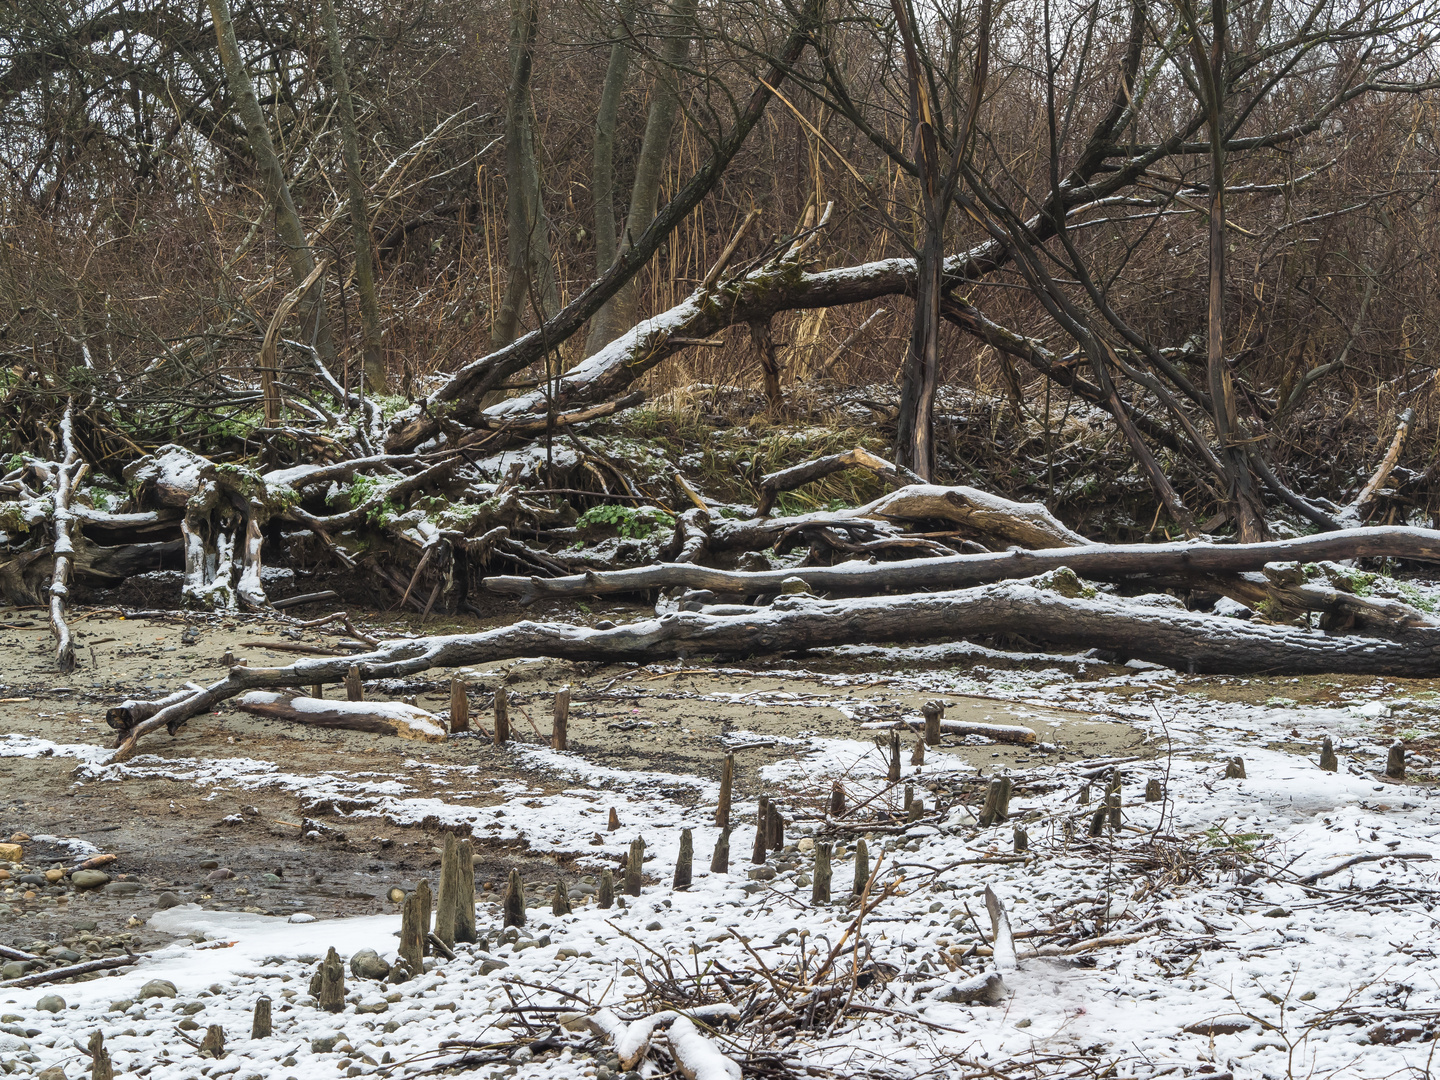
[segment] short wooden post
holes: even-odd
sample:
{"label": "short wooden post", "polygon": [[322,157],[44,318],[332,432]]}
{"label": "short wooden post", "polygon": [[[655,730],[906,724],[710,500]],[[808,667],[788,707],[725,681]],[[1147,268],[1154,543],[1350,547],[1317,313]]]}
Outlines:
{"label": "short wooden post", "polygon": [[460,885],[458,870],[458,848],[455,834],[447,832],[442,856],[436,904],[434,935],[446,946],[453,949],[457,919],[457,904]]}
{"label": "short wooden post", "polygon": [[829,815],[837,818],[845,814],[846,806],[844,788],[840,781],[836,780],[833,784],[829,804]]}
{"label": "short wooden post", "polygon": [[907,813],[909,821],[914,822],[919,820],[924,816],[925,806],[923,798],[916,798],[912,799]]}
{"label": "short wooden post", "polygon": [[734,762],[734,753],[727,753],[722,766],[719,795],[715,820],[716,827],[723,830],[728,829],[732,797]]}
{"label": "short wooden post", "polygon": [[1028,832],[1022,826],[1015,826],[1013,834],[1013,848],[1016,853],[1022,853],[1029,850]]}
{"label": "short wooden post", "polygon": [[552,915],[557,916],[572,914],[572,909],[567,888],[563,875],[557,880],[552,901]]}
{"label": "short wooden post", "polygon": [[914,801],[914,790],[913,785],[907,784],[904,789],[904,794],[902,812],[908,815],[911,807]]}
{"label": "short wooden post", "polygon": [[1158,778],[1152,778],[1147,781],[1145,792],[1145,801],[1148,803],[1159,802],[1163,800],[1163,790],[1161,782]]}
{"label": "short wooden post", "polygon": [[944,710],[944,706],[941,702],[932,700],[924,704],[922,711],[925,720],[924,733],[924,744],[931,746],[938,746],[941,742],[941,720]]}
{"label": "short wooden post", "polygon": [[614,882],[612,870],[606,869],[600,875],[597,888],[597,904],[599,908],[608,909],[614,906]]}
{"label": "short wooden post", "polygon": [[868,848],[865,840],[861,837],[856,844],[854,879],[852,889],[853,895],[862,895],[870,875]]}
{"label": "short wooden post", "polygon": [[476,923],[475,902],[474,851],[471,839],[463,839],[458,845],[457,871],[456,916],[455,938],[457,942],[474,943],[478,940]]}
{"label": "short wooden post", "polygon": [[784,837],[785,821],[776,802],[771,801],[769,808],[768,844],[771,850],[781,850],[784,846]]}
{"label": "short wooden post", "polygon": [[509,873],[502,901],[502,924],[507,927],[511,926],[520,927],[525,925],[526,917],[526,906],[524,886],[518,868],[512,868]]}
{"label": "short wooden post", "polygon": [[761,795],[758,802],[756,834],[752,850],[752,862],[758,865],[764,863],[769,849],[768,843],[769,817],[769,801],[767,796]]}
{"label": "short wooden post", "polygon": [[1089,805],[1091,794],[1091,784],[1087,781],[1080,789],[1077,798],[1078,805]]}
{"label": "short wooden post", "polygon": [[673,879],[672,887],[677,890],[689,889],[692,881],[693,847],[693,836],[691,828],[684,828],[681,834],[678,857]]}
{"label": "short wooden post", "polygon": [[310,688],[310,697],[317,699],[323,699],[324,696],[322,684],[312,684]]}
{"label": "short wooden post", "polygon": [[618,830],[621,826],[617,811],[615,807],[611,807],[609,811],[607,829],[612,832]]}
{"label": "short wooden post", "polygon": [[[428,880],[423,879],[418,883],[413,895],[416,901],[422,953],[428,951],[427,939],[432,930],[433,894]],[[417,968],[414,973],[419,974],[421,969]]]}
{"label": "short wooden post", "polygon": [[730,828],[725,828],[720,834],[716,842],[709,870],[713,873],[729,874],[729,846]]}
{"label": "short wooden post", "polygon": [[1331,737],[1326,736],[1322,744],[1320,756],[1320,762],[1319,766],[1323,771],[1338,772],[1338,760]]}
{"label": "short wooden post", "polygon": [[926,743],[922,737],[918,736],[910,758],[910,764],[913,766],[920,766],[924,764]]}
{"label": "short wooden post", "polygon": [[641,895],[642,878],[645,844],[643,838],[638,837],[631,843],[628,853],[624,877],[624,890],[627,895],[637,897]]}
{"label": "short wooden post", "polygon": [[493,742],[494,746],[504,746],[510,740],[510,725],[508,713],[508,691],[501,685],[496,689],[494,700],[494,721]]}
{"label": "short wooden post", "polygon": [[450,729],[452,733],[466,732],[470,730],[467,685],[463,679],[453,678],[450,685]]}
{"label": "short wooden post", "polygon": [[979,820],[981,826],[986,827],[1001,823],[1009,818],[1009,802],[1012,786],[1012,782],[1009,777],[992,778],[987,791],[987,796]]}
{"label": "short wooden post", "polygon": [[221,661],[225,667],[229,668],[235,666],[235,659],[232,647],[227,646]]}
{"label": "short wooden post", "polygon": [[319,998],[319,1008],[334,1013],[342,1012],[345,1007],[344,964],[333,945],[327,952],[321,968],[321,982]]}
{"label": "short wooden post", "polygon": [[889,768],[887,775],[887,782],[891,784],[899,783],[901,777],[900,752],[900,736],[898,731],[892,731]]}
{"label": "short wooden post", "polygon": [[555,695],[552,734],[552,748],[563,751],[568,749],[568,717],[571,695],[571,688],[567,685]]}
{"label": "short wooden post", "polygon": [[1389,748],[1385,773],[1386,778],[1401,780],[1405,778],[1406,759],[1404,743],[1397,739]]}
{"label": "short wooden post", "polygon": [[[225,1035],[222,1025],[209,1025],[200,1045],[199,1050],[202,1055],[214,1058],[220,1058],[225,1056]],[[340,1007],[343,1009],[343,999]],[[340,1011],[332,1009],[328,1011]]]}
{"label": "short wooden post", "polygon": [[830,904],[831,898],[832,866],[831,867],[832,844],[828,842],[819,842],[815,848],[815,863],[812,878],[812,904]]}
{"label": "short wooden post", "polygon": [[269,1038],[272,1033],[272,1000],[267,996],[262,996],[257,999],[253,1009],[251,1039]]}
{"label": "short wooden post", "polygon": [[425,933],[420,926],[420,905],[417,897],[413,891],[405,900],[402,907],[402,918],[399,950],[399,960],[413,976],[422,974]]}
{"label": "short wooden post", "polygon": [[345,679],[345,684],[348,701],[363,701],[363,688],[360,671],[357,665],[351,664],[348,669]]}
{"label": "short wooden post", "polygon": [[[91,1061],[90,1070],[91,1080],[113,1080],[114,1075],[112,1062],[109,1054],[104,1045],[103,1031],[96,1030],[89,1039],[89,1052]],[[269,1001],[263,997],[261,1000]]]}
{"label": "short wooden post", "polygon": [[1100,837],[1103,833],[1108,817],[1108,808],[1102,804],[1091,816],[1087,832],[1090,837]]}
{"label": "short wooden post", "polygon": [[1121,794],[1122,774],[1118,768],[1112,770],[1107,788],[1105,803],[1107,812],[1109,826],[1112,831],[1118,831],[1121,827]]}

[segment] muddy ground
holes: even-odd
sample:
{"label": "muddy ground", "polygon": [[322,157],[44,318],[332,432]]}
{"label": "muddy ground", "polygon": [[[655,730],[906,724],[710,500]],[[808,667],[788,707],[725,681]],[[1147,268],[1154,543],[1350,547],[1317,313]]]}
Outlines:
{"label": "muddy ground", "polygon": [[[31,950],[88,933],[145,949],[161,939],[143,923],[156,908],[178,901],[277,914],[304,912],[320,917],[392,911],[388,891],[435,875],[442,836],[437,823],[398,823],[343,816],[344,808],[275,786],[245,790],[165,778],[87,784],[70,758],[0,757],[0,839],[27,835],[25,862],[32,869],[71,867],[96,850],[117,855],[110,875],[138,883],[139,890],[79,892],[66,886],[0,881],[0,943]],[[872,737],[859,724],[915,714],[928,696],[893,670],[893,658],[846,653],[777,658],[747,663],[688,661],[682,669],[519,661],[469,669],[471,713],[488,730],[494,691],[508,688],[515,739],[540,744],[549,738],[552,696],[563,684],[573,687],[569,748],[597,767],[717,778],[725,752],[737,753],[736,804],[759,794],[757,767],[804,751],[811,737]],[[334,625],[310,630],[297,624],[324,611],[250,617],[181,614],[126,617],[114,608],[75,612],[80,667],[67,679],[55,674],[50,633],[43,611],[0,609],[0,736],[14,733],[69,744],[113,745],[104,710],[124,699],[157,697],[190,682],[207,683],[221,675],[226,651],[255,665],[283,665],[302,655],[274,644],[338,649]],[[229,707],[191,721],[176,737],[151,736],[143,752],[168,757],[267,762],[300,776],[339,773],[401,779],[415,797],[476,806],[497,802],[521,780],[533,795],[575,786],[573,777],[552,777],[476,732],[436,745],[365,733],[314,729],[258,718]],[[1027,762],[1153,755],[1162,750],[1124,722],[1084,712],[947,694],[947,719],[1023,724],[1036,730],[1044,749],[947,739],[941,753],[960,755],[982,770],[1024,768]],[[1301,704],[1336,704],[1356,688],[1386,681],[1329,677],[1321,679],[1181,680],[1181,693],[1262,702],[1279,694]],[[517,864],[528,880],[548,880],[558,868],[512,844],[479,838],[476,879],[488,889]],[[449,706],[449,672],[432,672],[431,678],[367,685],[366,697],[407,699],[436,712]],[[515,616],[502,614],[487,622],[374,615],[357,620],[367,632],[390,634],[471,631]],[[588,621],[634,617],[643,609],[607,605],[606,610],[527,611],[524,616]],[[460,791],[442,767],[479,764],[479,780]],[[907,660],[908,673],[956,660]],[[1083,666],[1087,679],[1119,670],[1092,663]],[[676,785],[672,798],[694,798],[694,790]]]}

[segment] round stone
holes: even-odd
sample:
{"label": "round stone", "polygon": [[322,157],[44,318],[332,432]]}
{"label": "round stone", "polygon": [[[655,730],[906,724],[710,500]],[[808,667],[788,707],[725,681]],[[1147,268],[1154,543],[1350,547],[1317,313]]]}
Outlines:
{"label": "round stone", "polygon": [[167,998],[174,999],[177,995],[177,989],[173,983],[167,980],[155,979],[149,981],[142,986],[137,999],[142,1001],[152,998]]}
{"label": "round stone", "polygon": [[118,895],[129,896],[140,892],[143,887],[140,882],[128,881],[115,881],[104,885],[104,893],[111,895]]}
{"label": "round stone", "polygon": [[175,893],[171,891],[164,891],[156,899],[156,906],[160,909],[166,909],[178,906],[181,902],[179,896]]}
{"label": "round stone", "polygon": [[378,981],[384,980],[390,973],[391,965],[374,950],[368,948],[357,951],[350,959],[349,964],[352,974],[358,978],[370,979]]}
{"label": "round stone", "polygon": [[110,875],[98,870],[80,870],[71,875],[71,884],[78,889],[93,889],[102,887],[110,883]]}
{"label": "round stone", "polygon": [[36,1003],[35,1008],[39,1011],[44,1011],[52,1013],[61,1013],[66,1007],[66,1003],[64,999],[58,995],[51,994],[41,997]]}

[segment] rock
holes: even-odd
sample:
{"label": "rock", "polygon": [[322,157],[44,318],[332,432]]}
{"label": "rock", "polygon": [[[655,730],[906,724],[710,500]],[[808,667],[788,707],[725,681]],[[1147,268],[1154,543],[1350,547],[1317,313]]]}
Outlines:
{"label": "rock", "polygon": [[363,949],[356,952],[349,960],[349,966],[352,973],[355,977],[380,981],[386,979],[390,972],[392,966],[373,949]]}
{"label": "rock", "polygon": [[47,882],[53,884],[62,881],[65,875],[64,869],[52,869],[45,872],[44,876]]}
{"label": "rock", "polygon": [[63,1066],[53,1066],[43,1070],[36,1075],[36,1080],[67,1080]]}
{"label": "rock", "polygon": [[44,1011],[52,1013],[59,1013],[65,1010],[66,1006],[65,1000],[58,995],[51,994],[41,997],[36,1003],[35,1008],[39,1011]]}
{"label": "rock", "polygon": [[480,975],[487,975],[499,970],[508,969],[509,963],[495,959],[487,959],[481,963],[479,970]]}
{"label": "rock", "polygon": [[748,874],[749,878],[755,881],[769,881],[774,879],[776,875],[775,868],[768,866],[759,866],[750,870]]}
{"label": "rock", "polygon": [[31,969],[31,962],[25,961],[11,961],[0,966],[0,980],[7,980],[20,978]]}
{"label": "rock", "polygon": [[78,962],[83,958],[81,954],[72,949],[65,947],[58,947],[48,951],[46,955],[65,964],[73,964]]}
{"label": "rock", "polygon": [[199,1024],[193,1019],[188,1016],[181,1020],[177,1026],[180,1030],[189,1031],[193,1031],[199,1029]]}
{"label": "rock", "polygon": [[1220,1035],[1235,1034],[1248,1030],[1252,1025],[1252,1021],[1239,1015],[1202,1021],[1188,1025],[1183,1030],[1187,1033],[1210,1037]]}
{"label": "rock", "polygon": [[1264,916],[1270,918],[1285,918],[1291,915],[1290,911],[1282,907],[1276,907],[1264,912]]}
{"label": "rock", "polygon": [[129,881],[115,881],[104,885],[104,892],[109,895],[119,895],[126,896],[138,894],[143,887],[141,883]]}
{"label": "rock", "polygon": [[355,1010],[357,1014],[377,1014],[387,1012],[390,1005],[384,1000],[373,1000],[360,1003],[356,1005]]}
{"label": "rock", "polygon": [[956,1004],[962,1003],[992,1005],[998,1004],[1005,999],[1007,992],[1003,979],[998,972],[990,971],[962,981],[948,985],[935,992],[934,999],[941,1002]]}
{"label": "rock", "polygon": [[137,997],[139,1001],[155,998],[168,998],[173,999],[177,997],[177,989],[173,983],[167,980],[159,979],[154,979],[145,983],[141,988]]}
{"label": "rock", "polygon": [[780,591],[782,595],[795,595],[806,594],[810,592],[808,584],[801,577],[795,576],[782,579]]}
{"label": "rock", "polygon": [[221,867],[214,870],[206,876],[206,880],[211,881],[221,881],[228,880],[235,877],[235,873],[228,868]]}
{"label": "rock", "polygon": [[80,870],[71,875],[71,884],[78,889],[93,889],[102,887],[110,883],[110,876],[102,871],[96,870]]}
{"label": "rock", "polygon": [[652,921],[646,925],[645,930],[652,932],[663,930],[663,924],[658,921]]}
{"label": "rock", "polygon": [[578,950],[570,947],[561,947],[556,954],[556,959],[559,960],[573,959],[578,958],[579,954]]}
{"label": "rock", "polygon": [[341,1033],[335,1032],[331,1032],[311,1038],[311,1046],[312,1052],[318,1054],[332,1052],[343,1037]]}
{"label": "rock", "polygon": [[179,897],[176,893],[169,891],[164,891],[156,899],[156,905],[158,909],[168,909],[179,905],[181,901]]}
{"label": "rock", "polygon": [[18,843],[0,843],[0,860],[11,862],[21,862],[23,855],[23,850]]}
{"label": "rock", "polygon": [[200,864],[200,870],[213,870],[219,868],[219,861],[213,858],[204,860]]}
{"label": "rock", "polygon": [[797,842],[797,850],[801,853],[810,853],[814,851],[815,845],[814,839],[809,837],[802,837]]}

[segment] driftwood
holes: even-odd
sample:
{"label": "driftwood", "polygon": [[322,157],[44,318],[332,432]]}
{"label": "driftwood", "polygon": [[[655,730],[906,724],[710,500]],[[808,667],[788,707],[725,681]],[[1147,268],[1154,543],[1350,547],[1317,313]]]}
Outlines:
{"label": "driftwood", "polygon": [[435,715],[417,707],[398,702],[342,701],[257,691],[246,694],[237,705],[241,710],[269,718],[320,727],[345,729],[395,735],[403,738],[432,742],[443,742],[446,738],[445,726]]}
{"label": "driftwood", "polygon": [[[1036,732],[1023,726],[976,723],[939,719],[939,730],[944,733],[963,736],[970,735],[985,737],[997,742],[1021,745],[1030,745],[1036,742]],[[871,722],[860,725],[864,729],[886,730],[906,727],[915,731],[926,731],[926,720],[902,720],[894,722]],[[917,745],[924,746],[924,741]]]}
{"label": "driftwood", "polygon": [[1354,502],[1348,509],[1355,519],[1363,520],[1397,463],[1402,449],[1415,420],[1414,409],[1406,409],[1398,416],[1396,430],[1391,443],[1379,466],[1357,496]]}
{"label": "driftwood", "polygon": [[567,624],[524,621],[478,633],[391,641],[368,653],[349,657],[303,659],[285,668],[233,667],[225,678],[159,710],[129,730],[111,761],[127,760],[144,734],[185,720],[250,689],[339,682],[353,664],[368,678],[409,676],[435,667],[455,667],[538,655],[569,660],[648,663],[680,654],[750,655],[839,645],[1016,633],[1054,644],[1106,649],[1136,658],[1203,673],[1351,673],[1429,677],[1440,674],[1440,632],[1419,629],[1398,640],[1349,635],[1241,621],[1169,608],[1144,607],[1105,597],[1070,597],[1021,581],[953,591],[835,601],[800,595],[783,597],[766,609],[744,609],[731,615],[686,610],[603,630]]}
{"label": "driftwood", "polygon": [[512,576],[491,576],[483,582],[490,591],[520,597],[524,604],[551,597],[618,594],[679,586],[722,594],[777,594],[785,578],[801,577],[814,592],[862,594],[930,588],[951,589],[1032,576],[1065,567],[1090,580],[1127,581],[1157,577],[1191,578],[1262,570],[1268,563],[1375,557],[1440,562],[1440,531],[1405,527],[1367,527],[1277,542],[1241,545],[1173,543],[1163,544],[1106,545],[979,553],[871,564],[859,560],[833,566],[748,572],[721,570],[689,564],[667,564],[546,579]]}
{"label": "driftwood", "polygon": [[143,959],[143,955],[125,955],[95,959],[26,975],[0,983],[0,988],[27,988],[51,983],[86,974],[137,964]]}
{"label": "driftwood", "polygon": [[66,618],[71,569],[74,555],[72,532],[71,500],[78,475],[84,468],[78,461],[73,432],[73,401],[67,403],[60,427],[64,458],[55,474],[53,524],[55,537],[53,547],[54,560],[49,602],[51,627],[56,640],[56,657],[59,670],[67,674],[75,668],[74,640]]}
{"label": "driftwood", "polygon": [[836,472],[853,467],[865,468],[896,486],[923,484],[923,479],[909,470],[893,464],[862,448],[858,447],[838,454],[829,455],[795,466],[764,475],[760,480],[761,497],[757,512],[758,517],[767,517],[773,508],[779,493],[795,489]]}

